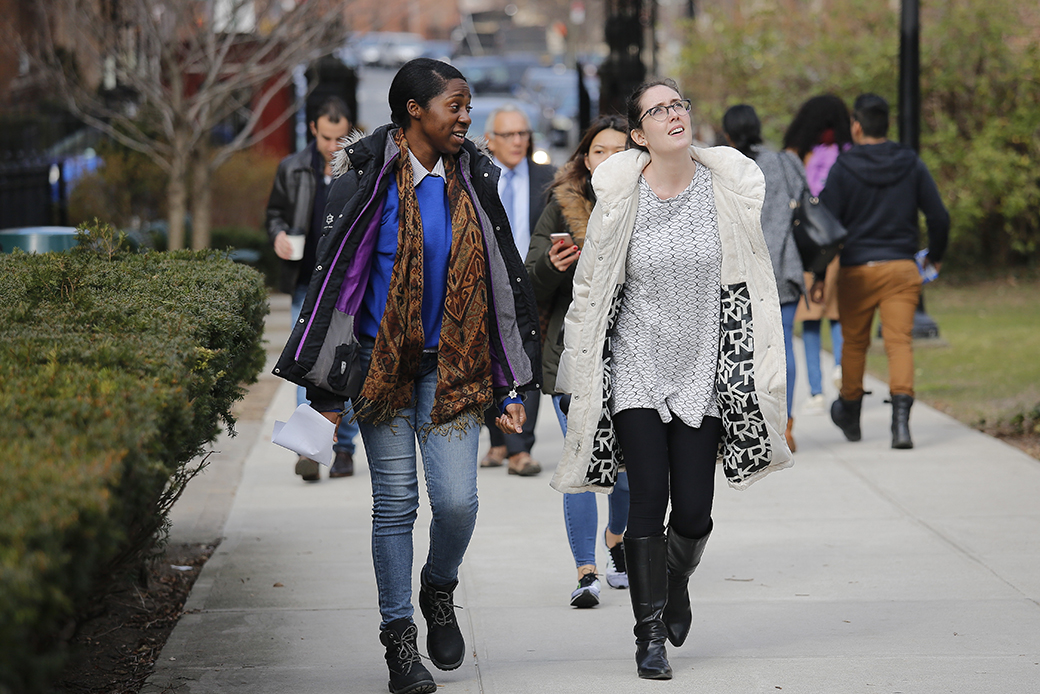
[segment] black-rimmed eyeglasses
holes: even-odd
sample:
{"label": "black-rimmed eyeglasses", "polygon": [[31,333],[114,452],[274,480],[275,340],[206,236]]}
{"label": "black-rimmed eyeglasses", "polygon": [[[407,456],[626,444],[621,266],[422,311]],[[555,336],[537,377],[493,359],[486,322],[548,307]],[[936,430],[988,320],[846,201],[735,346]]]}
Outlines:
{"label": "black-rimmed eyeglasses", "polygon": [[654,121],[662,122],[666,120],[668,116],[668,112],[673,109],[677,116],[689,112],[692,108],[692,103],[690,99],[682,99],[667,105],[658,105],[650,108],[639,118],[639,123],[649,115]]}

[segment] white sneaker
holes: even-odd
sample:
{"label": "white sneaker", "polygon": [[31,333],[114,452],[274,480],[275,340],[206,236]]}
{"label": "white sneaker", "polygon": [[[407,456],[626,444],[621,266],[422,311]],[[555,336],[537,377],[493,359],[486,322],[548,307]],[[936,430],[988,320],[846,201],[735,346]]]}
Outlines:
{"label": "white sneaker", "polygon": [[841,365],[835,365],[832,376],[835,387],[840,392],[842,385],[842,369]]}
{"label": "white sneaker", "polygon": [[808,415],[821,415],[825,413],[826,409],[826,402],[822,393],[811,396],[805,403],[802,408],[802,413]]}
{"label": "white sneaker", "polygon": [[629,580],[627,574],[627,567],[623,542],[620,542],[612,548],[607,548],[606,577],[606,582],[611,588],[620,589],[624,589],[629,587]]}
{"label": "white sneaker", "polygon": [[600,601],[600,584],[594,573],[587,573],[580,578],[577,588],[572,592],[570,604],[574,607],[581,608],[589,608],[598,605]]}

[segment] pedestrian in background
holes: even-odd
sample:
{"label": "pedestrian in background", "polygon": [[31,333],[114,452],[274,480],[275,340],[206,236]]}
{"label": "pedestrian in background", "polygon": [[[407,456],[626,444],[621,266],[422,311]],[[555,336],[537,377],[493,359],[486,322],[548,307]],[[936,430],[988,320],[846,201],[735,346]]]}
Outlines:
{"label": "pedestrian in background", "polygon": [[839,396],[831,405],[831,418],[849,441],[859,441],[862,436],[860,422],[866,354],[871,339],[870,332],[875,312],[879,312],[889,371],[889,385],[892,407],[892,449],[913,448],[908,419],[914,399],[914,371],[912,333],[914,316],[919,301],[922,280],[915,258],[920,243],[918,213],[924,212],[928,235],[928,258],[938,271],[947,246],[950,219],[929,170],[912,149],[888,139],[889,109],[887,101],[876,94],[862,94],[854,102],[851,131],[854,147],[839,156],[829,173],[820,200],[843,224],[849,233],[841,253],[838,280],[839,309],[843,322],[842,384]]}
{"label": "pedestrian in background", "polygon": [[[334,154],[351,129],[351,117],[346,103],[338,97],[329,97],[319,104],[309,128],[314,139],[301,151],[282,160],[278,166],[266,212],[266,227],[276,254],[281,260],[279,289],[291,295],[291,313],[293,326],[297,323],[315,265],[318,242],[321,236],[328,188],[332,179],[331,163]],[[339,426],[334,446],[335,458],[329,472],[329,478],[352,476],[354,471],[355,438],[359,430],[350,417],[344,417]],[[319,463],[300,455],[295,465],[295,473],[307,482],[320,480]],[[305,388],[297,387],[297,406],[306,402]]]}
{"label": "pedestrian in background", "polygon": [[395,75],[388,94],[393,123],[380,127],[369,136],[345,146],[329,195],[321,254],[298,323],[276,367],[276,373],[308,387],[312,407],[335,421],[344,393],[330,390],[320,364],[334,362],[334,375],[349,367],[355,351],[365,377],[354,407],[365,445],[372,482],[373,506],[372,549],[381,618],[379,639],[386,648],[390,693],[435,693],[437,686],[419,656],[412,600],[413,529],[419,502],[416,446],[421,452],[432,516],[428,553],[420,574],[419,605],[426,622],[428,658],[439,670],[459,668],[467,650],[455,614],[454,596],[459,568],[472,535],[477,513],[477,457],[482,416],[494,399],[501,403],[496,424],[509,432],[521,431],[525,417],[519,391],[536,389],[540,380],[537,310],[497,192],[498,169],[468,139],[470,91],[463,74],[445,62],[422,58],[407,62]]}
{"label": "pedestrian in background", "polygon": [[792,413],[796,372],[794,349],[794,323],[799,301],[805,294],[804,273],[802,263],[793,235],[791,201],[805,185],[800,160],[791,151],[772,152],[762,146],[761,123],[753,107],[744,103],[728,109],[723,118],[723,130],[728,143],[756,163],[761,170],[765,181],[765,194],[762,206],[761,225],[776,281],[783,327],[786,369],[786,407],[787,421],[785,435],[788,446],[792,452],[797,449],[793,434],[794,419]]}
{"label": "pedestrian in background", "polygon": [[628,99],[629,148],[599,165],[593,179],[596,202],[575,272],[573,300],[565,318],[564,347],[557,375],[557,391],[571,394],[565,447],[551,485],[562,493],[611,488],[621,463],[628,471],[631,501],[624,543],[635,626],[637,672],[641,678],[671,679],[664,640],[681,646],[693,624],[687,582],[699,563],[711,530],[716,459],[721,453],[729,482],[742,488],[772,470],[789,464],[791,455],[785,442],[785,372],[781,354],[783,336],[776,286],[761,229],[762,173],[754,163],[729,147],[694,148],[689,100],[683,98],[674,82],[667,80],[643,83]]}
{"label": "pedestrian in background", "polygon": [[[556,371],[563,348],[564,317],[571,303],[575,263],[585,239],[589,217],[596,201],[591,182],[593,173],[600,164],[612,155],[625,150],[628,130],[626,121],[622,116],[601,116],[591,124],[573,154],[557,173],[552,185],[550,198],[535,227],[526,263],[538,305],[549,314],[542,348],[543,392],[550,395],[563,433],[567,433],[566,411],[569,405],[569,396],[556,392]],[[562,495],[566,531],[578,574],[578,585],[571,594],[570,605],[582,608],[593,607],[601,601],[596,559],[598,517],[596,494],[591,492]],[[628,587],[623,541],[628,516],[629,496],[627,473],[621,471],[608,498],[609,518],[603,535],[607,552],[606,581],[612,588]]]}
{"label": "pedestrian in background", "polygon": [[[834,94],[813,96],[802,105],[784,135],[783,148],[798,155],[805,168],[807,183],[811,195],[818,197],[824,186],[829,172],[840,153],[852,147],[849,111],[844,101]],[[803,343],[810,396],[802,411],[808,414],[824,414],[826,403],[823,393],[820,356],[822,319],[826,318],[829,322],[832,347],[835,365],[832,375],[836,388],[840,388],[843,338],[839,312],[837,283],[840,261],[836,257],[828,266],[822,285],[822,301],[799,301],[795,322],[801,322]],[[808,271],[805,275],[806,286],[811,288],[815,279]]]}
{"label": "pedestrian in background", "polygon": [[[502,172],[498,184],[498,191],[507,214],[516,248],[521,258],[527,257],[533,229],[543,211],[555,171],[553,167],[534,163],[531,157],[533,150],[533,132],[527,116],[518,106],[508,104],[491,111],[485,123],[485,136],[495,164]],[[541,465],[532,457],[539,406],[538,394],[532,394],[525,403],[528,417],[522,433],[516,434],[504,434],[493,424],[498,413],[489,409],[486,420],[491,440],[490,449],[481,462],[481,467],[499,467],[508,459],[508,474],[533,477],[541,472]]]}

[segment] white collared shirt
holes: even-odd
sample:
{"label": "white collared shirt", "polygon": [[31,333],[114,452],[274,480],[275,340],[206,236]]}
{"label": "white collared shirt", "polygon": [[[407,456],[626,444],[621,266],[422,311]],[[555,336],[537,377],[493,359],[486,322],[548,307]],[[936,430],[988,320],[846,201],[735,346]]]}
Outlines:
{"label": "white collared shirt", "polygon": [[446,177],[445,169],[443,161],[443,157],[439,158],[432,171],[427,170],[409,148],[409,155],[413,170],[414,186],[418,186],[427,175],[434,175],[442,178]]}
{"label": "white collared shirt", "polygon": [[[529,249],[531,237],[530,200],[530,178],[528,162],[526,157],[513,169],[514,173],[512,183],[514,198],[514,210],[506,209],[516,247],[519,252],[521,259],[525,258]],[[508,168],[495,157],[494,162],[503,172],[498,181],[498,191],[501,198],[505,186],[505,172]]]}

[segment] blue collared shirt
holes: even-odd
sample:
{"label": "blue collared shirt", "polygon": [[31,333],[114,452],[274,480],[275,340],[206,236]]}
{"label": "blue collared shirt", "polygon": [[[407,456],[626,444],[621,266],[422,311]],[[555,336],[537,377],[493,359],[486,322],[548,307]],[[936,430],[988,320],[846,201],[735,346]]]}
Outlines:
{"label": "blue collared shirt", "polygon": [[[505,209],[509,220],[514,241],[521,258],[525,258],[529,249],[531,238],[530,200],[530,174],[527,158],[523,158],[514,169],[514,174],[512,182],[514,197],[513,210]],[[508,168],[495,157],[494,162],[503,172],[499,179],[498,190],[501,199],[505,186],[505,172]]]}

